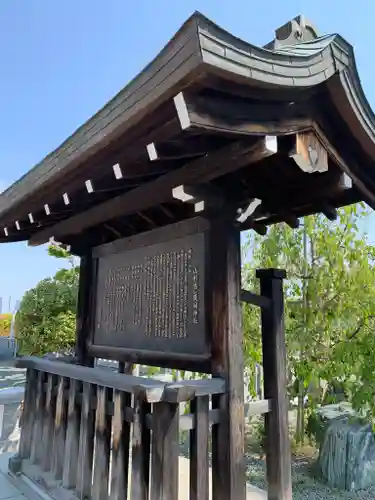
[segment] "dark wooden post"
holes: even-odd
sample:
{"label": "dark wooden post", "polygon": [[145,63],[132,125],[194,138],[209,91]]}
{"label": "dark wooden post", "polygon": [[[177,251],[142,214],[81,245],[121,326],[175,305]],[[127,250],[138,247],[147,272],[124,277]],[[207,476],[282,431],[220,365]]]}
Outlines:
{"label": "dark wooden post", "polygon": [[195,427],[190,432],[190,500],[209,500],[209,396],[203,396],[193,399],[190,403],[190,410],[193,415]]}
{"label": "dark wooden post", "polygon": [[225,394],[213,397],[213,406],[221,410],[221,420],[219,424],[213,426],[212,433],[212,497],[216,500],[245,500],[246,494],[244,455],[244,378],[243,367],[241,307],[240,302],[241,261],[240,256],[240,232],[229,222],[214,223],[210,232],[211,236],[209,249],[210,281],[208,288],[208,300],[211,313],[209,317],[210,326],[212,333],[212,374],[225,378],[227,386]]}
{"label": "dark wooden post", "polygon": [[177,500],[179,496],[178,492],[179,484],[179,404],[172,403],[161,402],[153,405],[152,445],[152,464],[151,469],[152,473],[150,495],[150,500]]}
{"label": "dark wooden post", "polygon": [[260,279],[261,295],[270,299],[271,303],[269,308],[262,308],[262,324],[263,366],[264,372],[264,396],[271,401],[271,411],[265,415],[267,475],[268,483],[268,500],[292,500],[291,469],[291,456],[288,429],[288,410],[286,364],[286,351],[284,327],[284,313],[283,280],[286,276],[285,271],[275,269],[257,270],[256,276]]}
{"label": "dark wooden post", "polygon": [[148,500],[149,496],[150,462],[150,445],[151,435],[150,431],[146,426],[146,416],[151,410],[151,405],[145,402],[142,395],[134,397],[134,411],[132,431],[132,460],[131,483],[131,500]]}
{"label": "dark wooden post", "polygon": [[81,257],[80,266],[78,299],[76,329],[76,347],[75,351],[77,360],[80,365],[93,366],[93,358],[88,355],[87,348],[87,341],[90,324],[89,312],[92,295],[94,290],[93,283],[93,262],[91,256],[91,252]]}
{"label": "dark wooden post", "polygon": [[84,382],[83,385],[80,429],[79,452],[77,479],[77,486],[78,496],[80,500],[90,498],[91,494],[92,475],[92,471],[94,451],[94,434],[95,412],[92,408],[92,402],[96,394],[96,387],[88,383]]}

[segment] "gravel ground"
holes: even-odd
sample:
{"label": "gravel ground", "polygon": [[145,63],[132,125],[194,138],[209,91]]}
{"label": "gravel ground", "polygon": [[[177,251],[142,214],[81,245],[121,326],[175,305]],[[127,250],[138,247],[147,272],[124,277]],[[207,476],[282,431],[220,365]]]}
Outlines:
{"label": "gravel ground", "polygon": [[[293,464],[292,470],[293,492],[293,500],[375,500],[375,486],[361,491],[346,492],[340,491],[330,488],[315,477],[308,462],[304,461],[300,461],[297,463]],[[247,456],[247,471],[248,481],[252,484],[262,489],[266,489],[265,474],[265,465],[264,461],[255,458],[251,456]]]}
{"label": "gravel ground", "polygon": [[[293,500],[375,500],[375,486],[361,491],[345,492],[330,488],[316,477],[315,478],[313,468],[311,465],[311,461],[300,459],[292,464],[292,470],[293,494]],[[265,461],[259,458],[255,458],[253,454],[246,454],[247,472],[247,479],[249,483],[263,490],[267,489],[265,470]],[[189,449],[187,433],[181,435],[180,445],[181,455],[189,457]]]}

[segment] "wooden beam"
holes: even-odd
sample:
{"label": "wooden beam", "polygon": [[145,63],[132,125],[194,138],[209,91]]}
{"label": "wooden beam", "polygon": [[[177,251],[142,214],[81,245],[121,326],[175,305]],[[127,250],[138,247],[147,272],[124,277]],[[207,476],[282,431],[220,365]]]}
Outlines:
{"label": "wooden beam", "polygon": [[112,226],[108,224],[105,224],[104,227],[110,231],[110,232],[114,234],[116,238],[119,238],[123,235]]}
{"label": "wooden beam", "polygon": [[130,191],[91,208],[66,220],[62,221],[35,234],[29,241],[29,245],[40,245],[46,243],[51,236],[58,238],[68,235],[78,234],[90,227],[100,224],[117,217],[132,214],[170,200],[172,196],[172,189],[178,185],[204,183],[261,160],[277,152],[277,142],[275,137],[264,136],[255,142],[246,140],[234,142],[222,148],[186,164],[178,170],[174,170],[150,182],[144,184]]}
{"label": "wooden beam", "polygon": [[290,227],[294,228],[298,227],[298,217],[292,214],[298,213],[300,218],[299,210],[303,207],[315,206],[320,208],[314,212],[323,212],[323,209],[327,204],[326,200],[333,199],[347,189],[343,180],[343,173],[337,169],[328,171],[330,172],[315,176],[306,176],[306,181],[289,186],[280,192],[279,186],[268,192],[263,201],[264,203],[259,208],[254,220],[248,219],[241,226],[241,230],[253,229],[252,225],[255,222],[267,225],[271,223],[280,222],[286,222]]}
{"label": "wooden beam", "polygon": [[248,230],[252,230],[254,231],[261,236],[265,236],[267,234],[268,230],[267,226],[264,224],[260,222],[253,220],[247,220],[245,223],[241,224],[240,229],[241,231]]}
{"label": "wooden beam", "polygon": [[270,302],[269,298],[259,295],[244,289],[241,289],[240,298],[241,301],[251,305],[253,305],[257,306],[261,308],[266,308],[270,307]]}
{"label": "wooden beam", "polygon": [[197,140],[193,140],[197,137],[181,136],[182,140],[180,141],[168,141],[164,143],[151,143],[147,145],[147,150],[150,161],[154,162],[159,161],[186,160],[200,156],[202,156],[207,153],[207,151],[211,149],[210,142],[206,136],[207,141]]}
{"label": "wooden beam", "polygon": [[274,135],[288,135],[311,128],[311,119],[307,118],[308,115],[303,113],[303,104],[289,102],[266,104],[228,95],[224,97],[214,96],[200,96],[185,92],[181,92],[173,99],[180,124],[182,130],[191,131],[203,131],[219,133],[229,136],[276,134]]}

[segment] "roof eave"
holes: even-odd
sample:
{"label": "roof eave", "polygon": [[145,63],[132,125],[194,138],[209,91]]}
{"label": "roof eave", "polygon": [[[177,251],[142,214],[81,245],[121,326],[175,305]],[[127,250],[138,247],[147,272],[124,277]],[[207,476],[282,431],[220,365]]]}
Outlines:
{"label": "roof eave", "polygon": [[100,110],[43,160],[0,195],[0,221],[10,210],[24,202],[39,190],[44,189],[49,185],[56,182],[124,133],[141,121],[143,117],[150,113],[163,103],[175,95],[203,70],[202,60],[198,34],[199,13],[194,13],[182,26],[175,35],[153,60],[134,79]]}

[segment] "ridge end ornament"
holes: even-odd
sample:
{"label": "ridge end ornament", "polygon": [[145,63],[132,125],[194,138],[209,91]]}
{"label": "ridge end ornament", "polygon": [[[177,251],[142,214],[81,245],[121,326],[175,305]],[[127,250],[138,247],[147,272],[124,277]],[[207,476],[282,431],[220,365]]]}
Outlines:
{"label": "ridge end ornament", "polygon": [[302,133],[296,133],[296,139],[295,146],[288,156],[293,159],[299,168],[306,173],[317,173],[315,172],[323,173],[328,171],[328,153],[323,145],[314,132],[306,132]]}
{"label": "ridge end ornament", "polygon": [[275,38],[264,47],[270,50],[276,50],[285,46],[289,46],[311,41],[317,39],[320,35],[316,27],[303,15],[299,15],[275,30]]}

